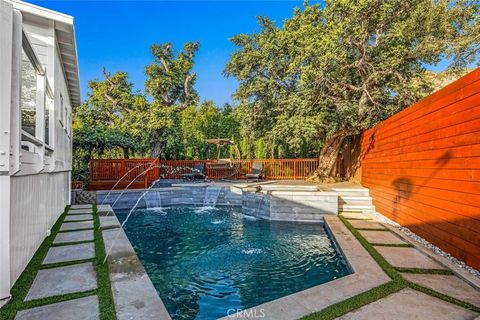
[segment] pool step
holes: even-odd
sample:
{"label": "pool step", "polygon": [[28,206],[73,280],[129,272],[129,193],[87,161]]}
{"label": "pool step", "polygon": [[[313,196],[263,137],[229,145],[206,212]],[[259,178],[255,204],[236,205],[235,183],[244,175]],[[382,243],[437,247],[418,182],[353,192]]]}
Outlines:
{"label": "pool step", "polygon": [[338,207],[339,211],[358,212],[374,212],[375,208],[373,205],[372,197],[370,197],[368,188],[359,187],[354,188],[331,188],[339,194],[338,201]]}

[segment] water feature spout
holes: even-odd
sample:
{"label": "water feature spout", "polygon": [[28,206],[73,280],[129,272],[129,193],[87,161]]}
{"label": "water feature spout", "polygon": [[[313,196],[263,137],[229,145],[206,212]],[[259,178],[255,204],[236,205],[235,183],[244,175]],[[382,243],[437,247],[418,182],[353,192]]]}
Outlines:
{"label": "water feature spout", "polygon": [[156,208],[161,208],[162,206],[162,200],[160,192],[156,191],[158,192],[148,193],[145,196],[145,200],[147,209]]}
{"label": "water feature spout", "polygon": [[221,189],[221,187],[209,186],[207,186],[205,192],[204,203],[203,203],[205,207],[215,207],[217,203],[218,199]]}

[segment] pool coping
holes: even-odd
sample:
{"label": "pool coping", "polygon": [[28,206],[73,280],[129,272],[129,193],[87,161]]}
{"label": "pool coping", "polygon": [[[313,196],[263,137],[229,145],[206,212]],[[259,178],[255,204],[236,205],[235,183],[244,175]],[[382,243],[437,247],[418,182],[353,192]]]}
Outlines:
{"label": "pool coping", "polygon": [[353,273],[348,275],[317,286],[246,309],[236,312],[234,312],[220,319],[260,319],[265,318],[269,319],[284,320],[297,319],[322,310],[331,305],[340,302],[363,292],[391,281],[390,277],[386,274],[355,237],[340,220],[337,216],[325,216],[324,221],[327,229],[336,243],[337,249],[343,254]]}
{"label": "pool coping", "polygon": [[[368,290],[391,281],[387,275],[337,216],[325,216],[324,221],[327,231],[331,237],[335,247],[343,256],[352,273],[345,276],[311,288],[301,291],[243,310],[230,310],[228,315],[220,319],[260,319],[264,318],[280,320],[286,320],[297,319],[323,309],[333,304],[337,303]],[[123,316],[119,315],[126,306],[119,306],[118,301],[122,304],[129,303],[134,306],[139,304],[148,305],[147,312],[143,312],[141,319],[161,319],[170,320],[171,318],[155,288],[139,259],[123,229],[102,229],[106,250],[108,250],[110,242],[105,233],[120,232],[117,242],[121,242],[121,248],[110,252],[108,261],[118,319],[127,319],[126,315],[137,316],[125,311]],[[142,286],[138,286],[132,290],[118,291],[115,285],[118,280],[125,277],[132,277],[132,273],[135,278],[143,282]],[[141,297],[147,296],[147,301],[142,302]],[[113,215],[117,220],[114,210],[110,208]],[[126,265],[124,260],[129,260]]]}
{"label": "pool coping", "polygon": [[[112,220],[116,220],[117,227],[102,228],[102,232],[109,269],[109,273],[116,312],[117,320],[135,319],[154,320],[172,320],[164,304],[145,270],[124,230],[122,228],[113,210],[109,205],[102,205],[102,212],[101,216],[107,216]],[[115,245],[112,247],[112,240],[115,240]]]}

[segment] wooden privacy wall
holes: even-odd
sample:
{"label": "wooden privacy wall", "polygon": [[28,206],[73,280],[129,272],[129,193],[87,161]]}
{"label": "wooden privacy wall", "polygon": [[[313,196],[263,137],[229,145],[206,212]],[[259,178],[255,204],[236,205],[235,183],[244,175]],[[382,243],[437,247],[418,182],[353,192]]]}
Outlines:
{"label": "wooden privacy wall", "polygon": [[480,268],[480,67],[462,78],[363,133],[361,144],[361,172],[362,184],[370,189],[377,211],[400,224],[409,228],[419,235],[475,268]]}

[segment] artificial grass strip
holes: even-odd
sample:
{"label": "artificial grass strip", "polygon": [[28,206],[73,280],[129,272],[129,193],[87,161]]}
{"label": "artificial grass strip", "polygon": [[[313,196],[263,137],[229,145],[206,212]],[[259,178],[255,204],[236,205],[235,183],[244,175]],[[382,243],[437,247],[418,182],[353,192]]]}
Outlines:
{"label": "artificial grass strip", "polygon": [[466,309],[471,310],[475,312],[480,313],[480,307],[478,307],[474,305],[464,301],[455,298],[441,293],[434,290],[433,289],[422,286],[416,283],[405,280],[410,288],[445,301],[450,303],[455,304]]}
{"label": "artificial grass strip", "polygon": [[45,238],[22,273],[13,286],[11,290],[11,298],[9,302],[0,309],[0,319],[10,320],[15,318],[17,310],[21,310],[26,296],[37,274],[39,267],[42,263],[62,223],[65,217],[69,207],[67,206],[64,212],[60,216],[51,229],[51,235]]}
{"label": "artificial grass strip", "polygon": [[82,228],[82,229],[66,230],[59,230],[58,233],[74,232],[80,231],[84,231],[95,230],[92,228]]}
{"label": "artificial grass strip", "polygon": [[88,222],[93,220],[93,218],[90,218],[86,219],[78,220],[64,221],[64,223],[69,223],[84,222]]}
{"label": "artificial grass strip", "polygon": [[105,249],[99,217],[96,204],[93,206],[95,247],[96,261],[96,269],[98,288],[98,294],[100,313],[100,320],[115,320],[116,318],[115,304],[113,298],[110,279],[108,262],[104,262],[106,255]]}
{"label": "artificial grass strip", "polygon": [[58,243],[54,243],[50,246],[53,247],[58,247],[72,245],[83,244],[88,243],[92,243],[95,241],[93,240],[85,240],[83,241],[66,242]]}
{"label": "artificial grass strip", "polygon": [[63,267],[80,264],[90,262],[95,262],[96,260],[96,258],[90,258],[88,259],[84,259],[69,261],[55,263],[43,264],[40,267],[39,265],[39,269],[47,269]]}
{"label": "artificial grass strip", "polygon": [[429,269],[417,268],[413,268],[395,267],[395,269],[399,272],[405,273],[424,274],[444,275],[454,275],[454,274],[451,270],[445,269]]}
{"label": "artificial grass strip", "polygon": [[374,246],[389,247],[403,247],[410,248],[415,247],[411,244],[406,243],[404,244],[397,244],[379,243],[369,243]]}
{"label": "artificial grass strip", "polygon": [[[426,270],[430,271],[435,270],[439,271],[435,269],[396,268],[390,265],[376,249],[357,231],[361,229],[354,228],[345,217],[339,216],[339,218],[378,264],[382,269],[392,280],[392,281],[364,292],[340,302],[332,305],[320,311],[301,318],[307,320],[332,320],[385,297],[389,295],[397,292],[405,288],[410,288],[448,302],[476,312],[480,312],[480,308],[471,304],[447,295],[435,291],[404,279],[398,269],[414,271]],[[451,270],[441,270],[441,272],[450,271]]]}
{"label": "artificial grass strip", "polygon": [[62,295],[52,296],[44,298],[26,301],[22,304],[20,309],[18,311],[47,305],[71,300],[95,295],[97,290],[87,290],[89,291],[78,292]]}
{"label": "artificial grass strip", "polygon": [[357,239],[360,243],[367,251],[387,275],[393,280],[402,279],[401,275],[388,263],[385,259],[361,234],[357,229],[353,227],[349,221],[343,217],[338,217],[345,225],[349,230]]}
{"label": "artificial grass strip", "polygon": [[332,320],[378,300],[403,289],[406,287],[403,283],[395,281],[391,281],[387,283],[369,290],[347,299],[335,304],[331,305],[320,311],[306,316],[300,319],[307,320]]}
{"label": "artificial grass strip", "polygon": [[[44,240],[23,272],[11,290],[12,297],[10,301],[0,309],[0,319],[5,320],[13,320],[18,311],[50,304],[62,302],[94,295],[98,296],[100,311],[100,320],[116,320],[116,315],[109,275],[108,264],[103,262],[105,255],[105,250],[99,218],[94,206],[94,229],[95,258],[42,265],[50,247],[54,246],[53,242],[57,234],[62,231],[59,230],[69,209],[68,205],[65,210],[51,229],[51,235]],[[39,270],[77,264],[85,262],[90,262],[94,263],[97,277],[97,289],[87,291],[49,297],[28,301],[24,301],[27,294]],[[85,230],[93,230],[89,229],[67,230],[62,232],[71,232]],[[74,243],[68,243],[64,245],[76,244]]]}

